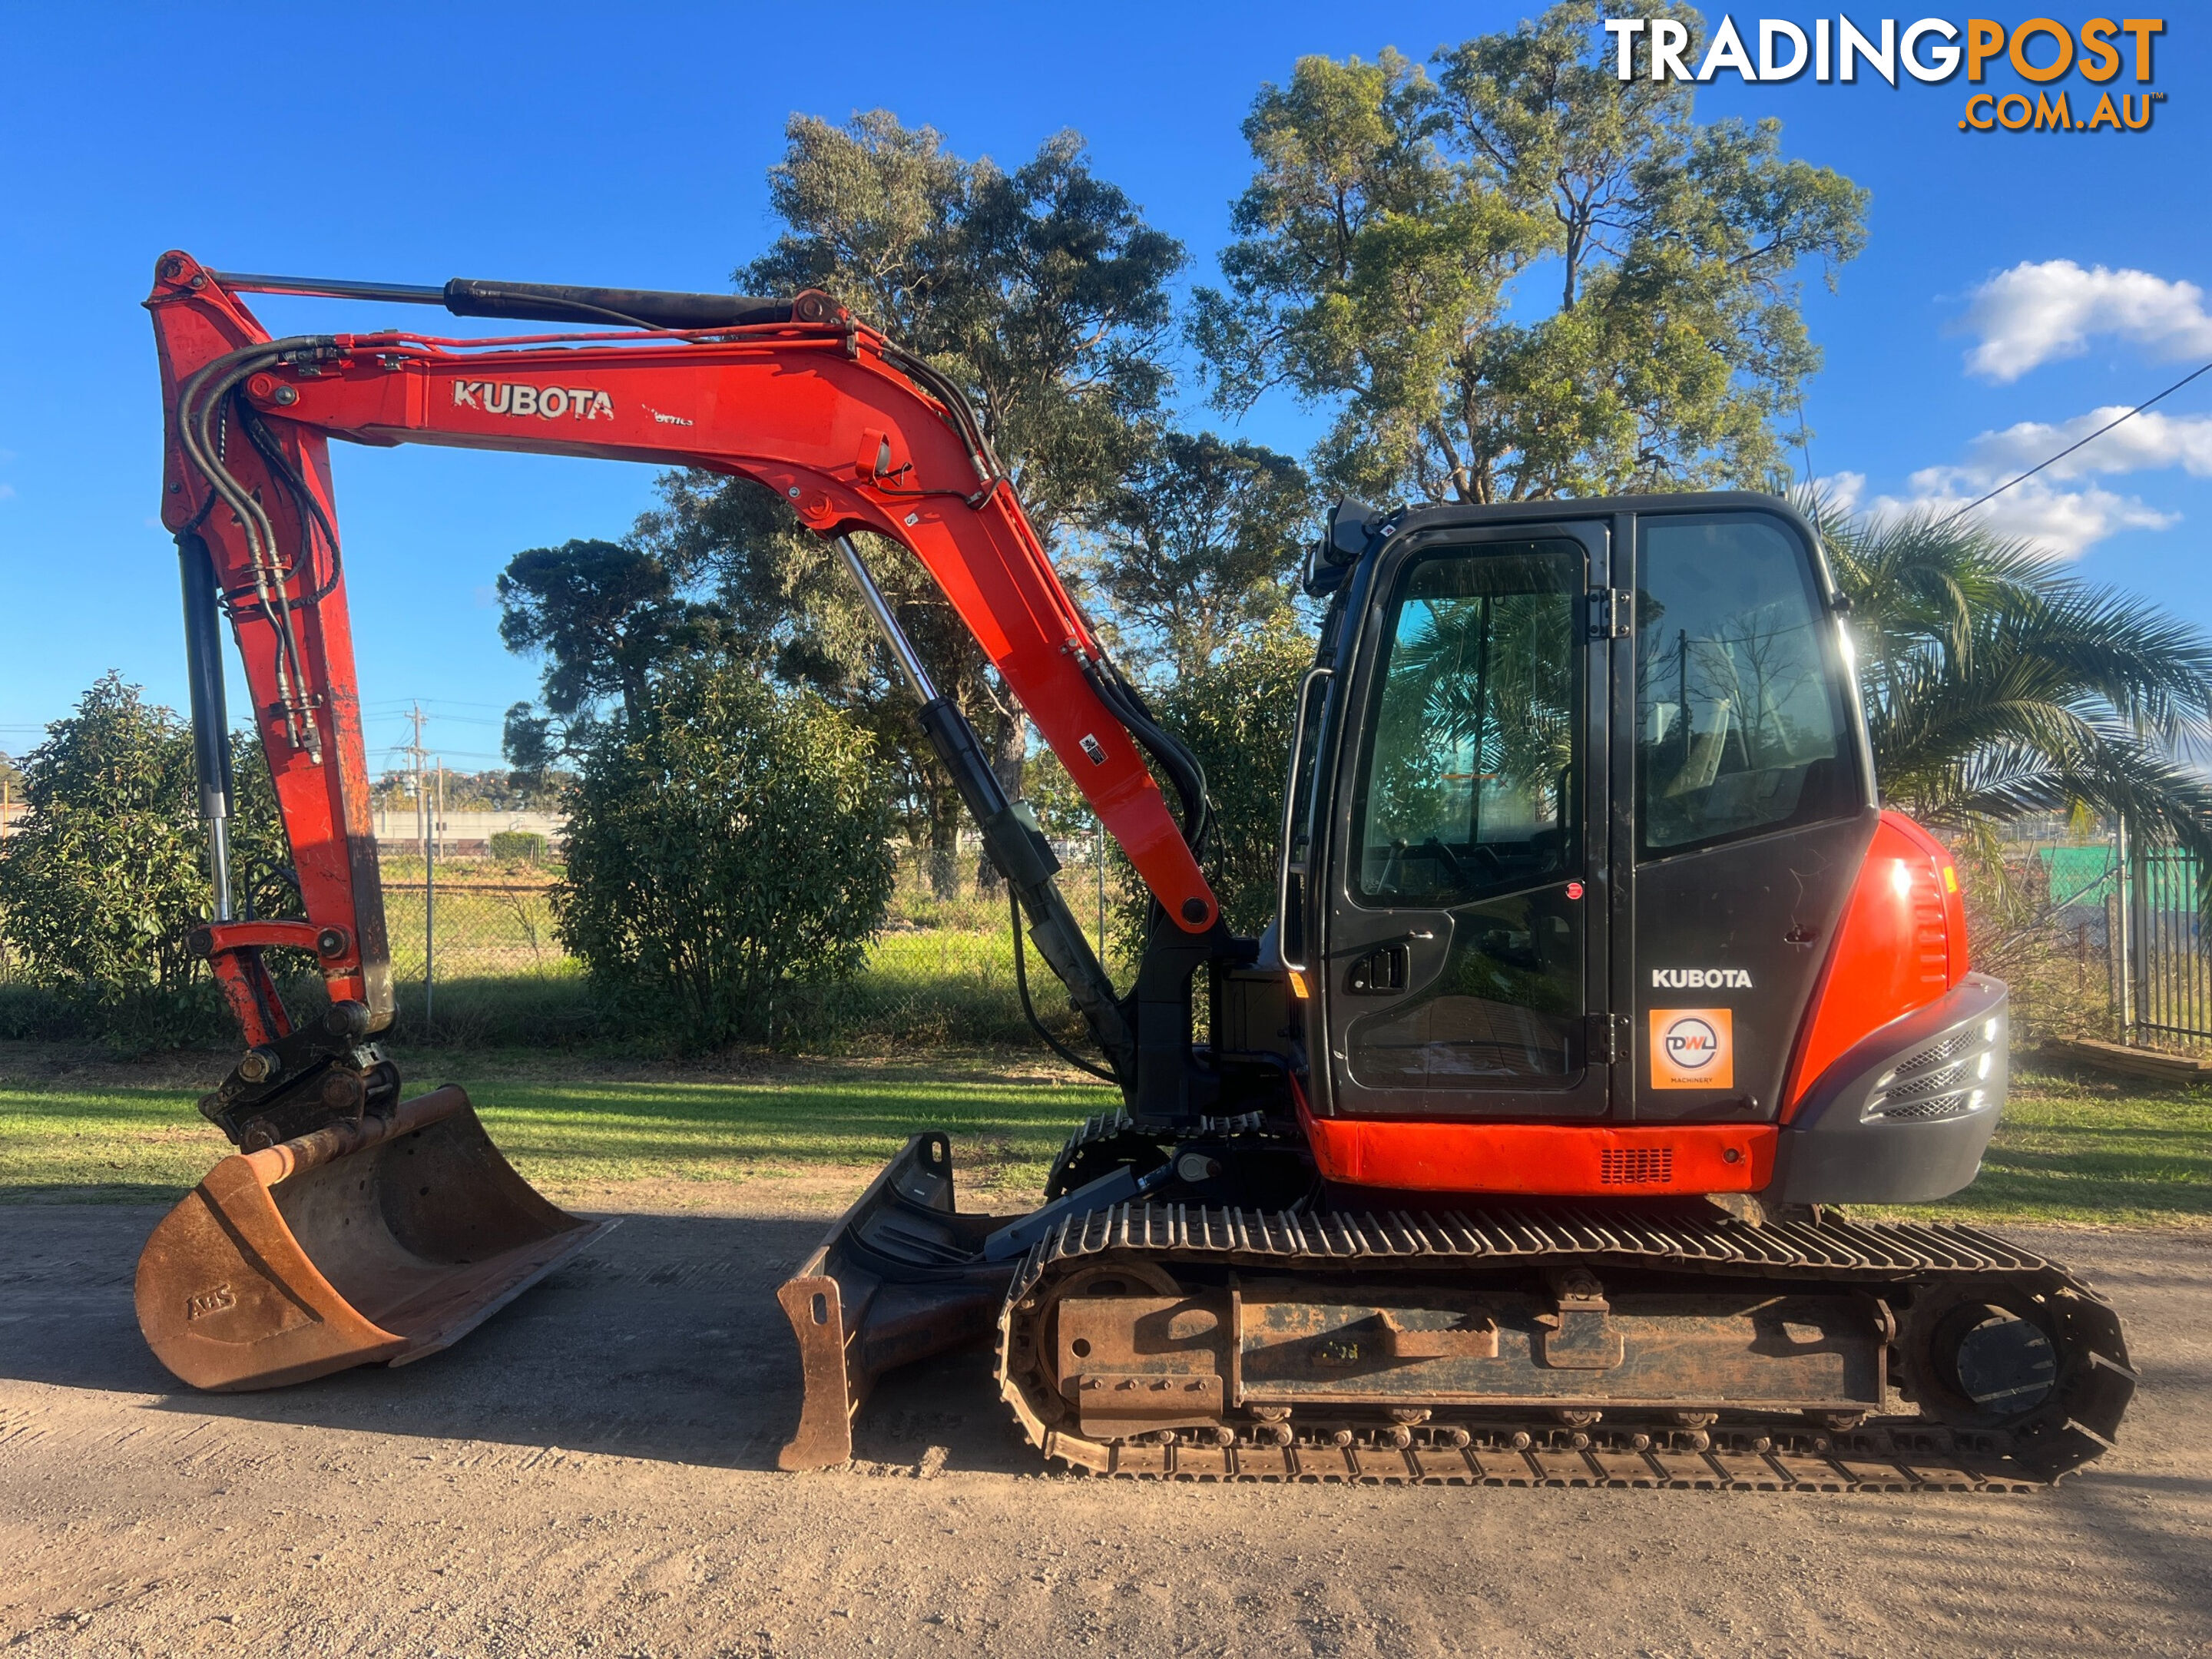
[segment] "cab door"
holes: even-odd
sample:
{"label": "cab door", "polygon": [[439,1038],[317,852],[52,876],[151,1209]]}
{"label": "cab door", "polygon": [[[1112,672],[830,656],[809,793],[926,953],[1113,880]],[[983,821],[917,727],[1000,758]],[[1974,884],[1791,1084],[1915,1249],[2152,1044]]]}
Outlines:
{"label": "cab door", "polygon": [[1345,735],[1334,744],[1334,796],[1313,1011],[1329,1058],[1313,1067],[1316,1109],[1354,1116],[1583,1118],[1608,1111],[1613,1046],[1608,991],[1609,627],[1592,598],[1608,589],[1610,528],[1605,521],[1455,526],[1447,513],[1399,537],[1374,564],[1343,697],[1332,712]]}

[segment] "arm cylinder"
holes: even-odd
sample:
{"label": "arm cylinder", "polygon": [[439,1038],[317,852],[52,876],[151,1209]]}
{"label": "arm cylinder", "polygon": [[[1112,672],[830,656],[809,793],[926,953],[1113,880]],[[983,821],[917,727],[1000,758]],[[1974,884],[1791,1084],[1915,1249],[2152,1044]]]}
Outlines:
{"label": "arm cylinder", "polygon": [[626,324],[650,328],[702,329],[828,320],[835,306],[817,291],[784,298],[503,282],[456,278],[439,286],[219,271],[209,273],[228,290],[331,297],[379,302],[441,306],[454,315],[521,320]]}
{"label": "arm cylinder", "polygon": [[207,544],[198,534],[189,532],[178,537],[187,659],[187,676],[200,815],[207,827],[215,921],[233,920],[228,824],[234,791],[230,754],[221,627],[213,564]]}
{"label": "arm cylinder", "polygon": [[1110,981],[1053,878],[1060,862],[1026,807],[1010,802],[969,720],[954,703],[937,694],[921,660],[849,538],[838,537],[836,543],[910,688],[921,702],[917,720],[980,830],[987,853],[1014,891],[1031,923],[1030,936],[1049,968],[1060,979],[1118,1077],[1133,1076],[1135,1042],[1116,1000]]}

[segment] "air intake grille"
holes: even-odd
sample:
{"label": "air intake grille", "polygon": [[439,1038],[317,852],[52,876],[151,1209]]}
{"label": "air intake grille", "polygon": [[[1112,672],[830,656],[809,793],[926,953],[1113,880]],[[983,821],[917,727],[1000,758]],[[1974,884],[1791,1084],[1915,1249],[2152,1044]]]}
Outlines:
{"label": "air intake grille", "polygon": [[1954,1088],[1966,1078],[1968,1069],[1964,1062],[1955,1062],[1941,1067],[1924,1075],[1898,1083],[1885,1091],[1886,1100],[1893,1103],[1913,1100]]}
{"label": "air intake grille", "polygon": [[1954,1059],[1980,1046],[1984,1040],[1979,1027],[1971,1023],[1944,1038],[1916,1053],[1902,1062],[1898,1068],[1900,1073],[1916,1071]]}
{"label": "air intake grille", "polygon": [[1990,1074],[1993,1047],[2002,1037],[2000,1022],[1975,1020],[1914,1052],[1880,1081],[1860,1112],[1862,1122],[1880,1119],[1926,1121],[1966,1115],[1982,1107],[1986,1091],[1975,1085]]}
{"label": "air intake grille", "polygon": [[1878,1115],[1891,1120],[1932,1120],[1962,1115],[1972,1109],[1978,1098],[1978,1092],[1960,1090],[1923,1099],[1900,1102],[1893,1098],[1881,1106]]}
{"label": "air intake grille", "polygon": [[1601,1183],[1608,1186],[1653,1186],[1671,1184],[1673,1177],[1674,1149],[1667,1146],[1602,1150],[1601,1156]]}

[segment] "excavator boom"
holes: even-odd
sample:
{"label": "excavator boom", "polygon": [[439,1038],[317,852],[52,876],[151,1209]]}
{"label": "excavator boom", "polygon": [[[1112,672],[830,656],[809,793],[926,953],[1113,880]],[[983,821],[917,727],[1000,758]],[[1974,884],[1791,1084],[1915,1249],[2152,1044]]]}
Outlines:
{"label": "excavator boom", "polygon": [[[520,451],[700,468],[750,478],[787,500],[803,525],[828,538],[869,530],[905,547],[921,562],[1176,926],[1196,936],[1215,925],[1218,906],[1112,698],[1104,650],[1059,580],[964,398],[936,373],[814,294],[782,304],[782,320],[762,321],[775,302],[743,301],[716,327],[462,341],[393,332],[270,340],[239,301],[185,254],[161,260],[153,309],[170,415],[163,521],[208,540],[233,617],[268,626],[246,656],[258,706],[283,711],[268,737],[281,777],[312,776],[335,805],[286,792],[287,818],[318,848],[350,845],[367,831],[365,769],[351,817],[343,763],[362,754],[328,477],[327,440]],[[194,443],[228,419],[259,423],[275,453],[231,453],[223,463],[258,510],[219,514]],[[349,857],[313,860],[300,848],[308,921],[350,924]],[[543,313],[555,304],[522,284],[454,283],[432,295],[467,289],[478,314]],[[287,610],[295,635],[318,623],[328,639],[299,643],[263,611]],[[651,311],[642,294],[593,289],[606,301]],[[341,763],[326,779],[319,756],[326,746]],[[296,556],[301,568],[287,579],[272,572]],[[297,661],[302,651],[319,659],[319,676]],[[359,285],[380,298],[405,291]]]}

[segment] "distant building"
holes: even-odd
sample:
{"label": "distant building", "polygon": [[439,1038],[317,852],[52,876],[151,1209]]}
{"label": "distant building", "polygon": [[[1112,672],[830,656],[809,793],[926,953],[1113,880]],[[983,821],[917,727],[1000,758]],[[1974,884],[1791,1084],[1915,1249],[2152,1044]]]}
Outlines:
{"label": "distant building", "polygon": [[[441,817],[435,839],[438,856],[452,858],[483,856],[488,853],[490,836],[495,833],[519,832],[544,836],[550,851],[558,852],[565,839],[565,817],[544,811],[448,811]],[[420,850],[423,828],[412,805],[376,809],[372,816],[380,852],[404,854]]]}

